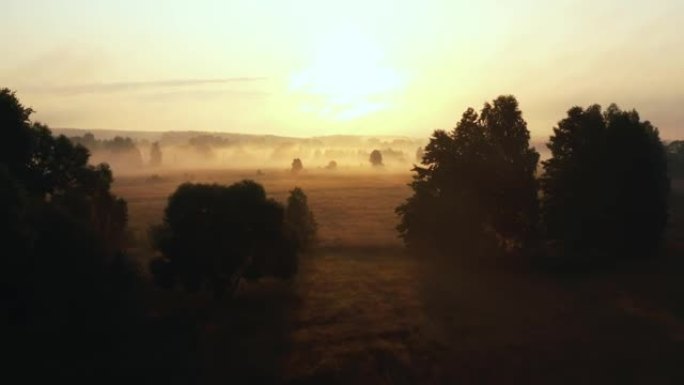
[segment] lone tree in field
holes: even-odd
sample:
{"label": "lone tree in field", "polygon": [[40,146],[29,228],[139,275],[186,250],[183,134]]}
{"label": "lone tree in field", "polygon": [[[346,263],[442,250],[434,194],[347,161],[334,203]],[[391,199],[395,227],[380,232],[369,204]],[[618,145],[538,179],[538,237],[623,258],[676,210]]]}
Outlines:
{"label": "lone tree in field", "polygon": [[150,164],[152,167],[156,167],[161,166],[162,162],[162,153],[160,147],[159,142],[154,142],[151,147],[150,150]]}
{"label": "lone tree in field", "polygon": [[173,287],[177,282],[191,292],[204,288],[211,289],[217,297],[228,291],[232,294],[242,278],[254,279],[266,275],[286,278],[291,276],[297,271],[296,242],[288,237],[284,220],[284,209],[279,203],[267,198],[263,187],[255,182],[247,180],[228,186],[186,183],[180,186],[171,196],[165,212],[163,225],[151,228],[152,243],[163,256],[153,261],[150,268],[160,286]]}
{"label": "lone tree in field", "polygon": [[337,162],[335,160],[331,160],[326,166],[325,169],[330,170],[336,170],[338,165],[337,166]]}
{"label": "lone tree in field", "polygon": [[369,159],[370,163],[374,166],[382,166],[383,164],[383,160],[382,153],[378,150],[376,149],[371,152]]}
{"label": "lone tree in field", "polygon": [[594,105],[584,109],[576,106],[567,112],[567,117],[559,122],[548,144],[552,157],[543,163],[545,173],[542,179],[543,197],[543,218],[548,237],[568,256],[579,258],[591,263],[601,263],[598,259],[643,255],[650,253],[658,246],[667,222],[669,183],[664,147],[659,138],[658,130],[647,121],[641,121],[637,111],[623,111],[613,104],[603,113],[600,106]]}
{"label": "lone tree in field", "polygon": [[398,229],[408,247],[430,246],[446,252],[469,251],[481,251],[484,246],[496,244],[507,249],[523,247],[533,236],[538,216],[537,182],[534,177],[539,155],[529,144],[529,132],[514,96],[500,96],[491,103],[486,103],[479,115],[471,108],[467,109],[454,130],[447,132],[441,130],[435,131],[424,151],[422,165],[414,168],[414,180],[410,185],[415,194],[396,210],[401,219]]}
{"label": "lone tree in field", "polygon": [[303,170],[303,166],[302,162],[300,158],[294,158],[291,165],[291,169],[292,173],[298,173]]}
{"label": "lone tree in field", "polygon": [[316,238],[317,230],[317,225],[313,214],[308,205],[308,201],[307,197],[301,188],[297,187],[291,191],[287,201],[287,205],[285,209],[285,221],[299,247],[306,250],[312,246]]}

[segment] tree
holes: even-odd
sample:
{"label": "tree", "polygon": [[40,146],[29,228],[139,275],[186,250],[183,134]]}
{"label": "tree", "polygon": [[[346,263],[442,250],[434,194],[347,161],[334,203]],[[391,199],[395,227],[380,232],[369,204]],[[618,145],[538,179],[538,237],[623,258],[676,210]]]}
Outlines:
{"label": "tree", "polygon": [[496,244],[506,249],[520,248],[528,244],[534,234],[538,212],[537,188],[535,173],[539,155],[529,144],[529,133],[516,99],[512,96],[500,96],[491,104],[486,102],[479,115],[471,108],[467,109],[453,132],[435,131],[424,151],[422,166],[413,167],[415,174],[411,185],[415,194],[395,210],[401,218],[398,228],[400,235],[409,247],[429,246],[451,253],[459,251],[466,252],[481,250],[488,245]]}
{"label": "tree", "polygon": [[297,187],[291,191],[287,201],[287,205],[285,209],[285,222],[290,230],[294,233],[294,238],[302,249],[309,249],[313,244],[316,238],[317,230],[317,225],[313,214],[308,205],[308,199],[301,188]]}
{"label": "tree", "polygon": [[613,104],[604,113],[599,105],[593,105],[585,109],[573,106],[567,113],[567,117],[559,122],[547,145],[551,151],[552,157],[543,163],[544,173],[542,178],[543,200],[543,216],[547,237],[562,250],[565,255],[595,263],[618,257],[647,255],[659,245],[667,220],[667,199],[669,188],[665,150],[659,138],[658,130],[647,121],[641,121],[637,111],[623,111]]}
{"label": "tree", "polygon": [[303,166],[302,162],[300,158],[296,158],[292,160],[291,171],[294,173],[298,173],[303,170]]}
{"label": "tree", "polygon": [[161,166],[162,162],[162,153],[159,144],[159,142],[154,142],[151,147],[150,150],[150,165],[153,167],[157,167]]}
{"label": "tree", "polygon": [[5,164],[11,174],[18,175],[23,175],[26,171],[31,155],[31,133],[28,128],[30,125],[30,116],[33,110],[22,105],[17,98],[15,92],[5,88],[0,89],[0,127],[2,131],[3,138],[0,142],[0,163]]}
{"label": "tree", "polygon": [[[3,88],[0,92],[0,133],[4,134],[0,159],[0,242],[4,246],[0,258],[0,308],[4,309],[0,322],[4,349],[9,349],[8,353],[39,367],[48,362],[54,366],[78,367],[94,359],[102,360],[103,346],[93,347],[93,342],[123,334],[136,315],[134,298],[129,296],[136,275],[127,269],[122,251],[126,219],[126,203],[111,193],[112,174],[106,165],[88,166],[89,151],[63,136],[54,137],[48,127],[30,120],[31,110],[22,106],[13,92]],[[50,349],[60,345],[60,351]],[[92,348],[98,348],[97,354],[93,354]],[[25,358],[21,352],[30,352]]]}
{"label": "tree", "polygon": [[666,147],[666,151],[668,163],[668,168],[670,176],[674,178],[684,178],[684,141],[680,140],[676,140],[669,143]]}
{"label": "tree", "polygon": [[382,154],[378,149],[372,151],[370,155],[369,160],[372,165],[376,167],[381,166],[383,165],[383,161]]}
{"label": "tree", "polygon": [[337,166],[337,162],[335,160],[331,160],[326,166],[325,168],[328,170],[336,170],[338,165]]}
{"label": "tree", "polygon": [[102,141],[101,148],[109,153],[111,160],[124,166],[129,166],[138,167],[143,166],[142,155],[132,138],[116,136],[112,139]]}
{"label": "tree", "polygon": [[267,197],[263,187],[255,182],[246,180],[229,186],[187,183],[180,186],[171,196],[165,211],[163,224],[152,228],[151,235],[154,246],[162,255],[151,264],[151,269],[159,285],[171,287],[178,283],[190,292],[209,287],[218,298],[227,291],[233,293],[242,278],[258,278],[265,275],[288,277],[297,270],[291,266],[296,258],[296,248],[285,232],[283,206]]}

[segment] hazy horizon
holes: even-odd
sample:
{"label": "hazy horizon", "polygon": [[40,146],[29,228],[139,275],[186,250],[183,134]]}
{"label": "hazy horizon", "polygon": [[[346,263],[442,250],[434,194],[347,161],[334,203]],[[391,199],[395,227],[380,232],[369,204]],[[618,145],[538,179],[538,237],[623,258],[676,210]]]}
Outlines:
{"label": "hazy horizon", "polygon": [[37,109],[34,118],[55,127],[159,131],[194,130],[305,137],[331,135],[402,135],[425,138],[435,129],[451,129],[468,106],[479,109],[484,102],[502,94],[516,95],[534,139],[547,138],[556,122],[574,105],[618,103],[624,109],[634,109],[660,129],[663,139],[679,138],[684,111],[676,107],[684,103],[684,34],[677,32],[684,18],[684,2],[662,1],[655,8],[651,2],[610,0],[587,3],[574,0],[546,3],[527,1],[486,1],[469,5],[447,1],[366,2],[362,1],[328,2],[302,1],[163,2],[11,0],[4,2],[6,37],[0,41],[2,52],[11,52],[0,65],[0,84],[15,90],[22,102]]}

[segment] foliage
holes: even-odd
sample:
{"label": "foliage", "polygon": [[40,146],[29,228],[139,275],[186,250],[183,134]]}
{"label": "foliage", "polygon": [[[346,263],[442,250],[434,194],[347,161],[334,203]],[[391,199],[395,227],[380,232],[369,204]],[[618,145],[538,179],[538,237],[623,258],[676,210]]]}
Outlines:
{"label": "foliage", "polygon": [[382,153],[378,150],[376,149],[371,152],[369,159],[370,163],[374,166],[382,166],[383,164],[383,160]]}
{"label": "foliage", "polygon": [[325,168],[329,170],[336,170],[338,165],[336,161],[335,160],[331,160],[326,166]]}
{"label": "foliage", "polygon": [[658,130],[647,121],[641,121],[637,111],[623,111],[613,104],[604,113],[597,104],[586,108],[574,107],[567,112],[567,117],[559,122],[548,144],[552,157],[543,163],[544,175],[542,179],[543,197],[543,218],[548,238],[559,246],[563,253],[577,257],[605,259],[615,257],[646,255],[657,247],[667,222],[667,200],[669,189],[669,182],[664,148],[659,138]]}
{"label": "foliage", "polygon": [[538,205],[535,172],[539,154],[529,146],[529,134],[516,100],[513,96],[500,96],[491,103],[486,103],[479,115],[471,108],[465,111],[455,129],[450,132],[436,130],[424,150],[421,167],[416,165],[414,179],[410,185],[415,194],[395,210],[402,217],[398,228],[400,235],[409,247],[419,247],[428,245],[447,252],[480,250],[487,245],[497,244],[508,249],[525,246],[534,234],[537,219]]}
{"label": "foliage", "polygon": [[[13,92],[3,88],[0,92],[0,132],[5,135],[2,144],[8,151],[3,151],[0,161],[0,241],[5,248],[0,258],[0,299],[3,346],[20,360],[31,358],[32,362],[64,362],[94,359],[82,354],[94,339],[112,338],[137,316],[129,294],[133,288],[136,276],[128,267],[121,252],[127,218],[126,202],[110,193],[112,175],[108,166],[88,166],[89,151],[63,136],[54,137],[46,125],[30,122],[31,110],[22,106]],[[59,352],[50,346],[63,347]]]}
{"label": "foliage", "polygon": [[0,89],[0,126],[2,130],[3,139],[0,143],[0,163],[4,164],[8,167],[8,171],[14,175],[23,175],[31,158],[31,132],[26,128],[30,126],[30,116],[33,111],[29,108],[25,108],[18,100],[14,92],[7,89]]}
{"label": "foliage", "polygon": [[193,147],[223,148],[229,147],[235,144],[232,140],[217,135],[203,134],[192,137],[188,140],[188,144]]}
{"label": "foliage", "polygon": [[109,160],[114,162],[125,161],[128,165],[135,166],[142,166],[143,162],[141,153],[135,142],[130,138],[117,136],[111,139],[97,140],[92,133],[87,133],[82,136],[69,137],[69,140],[86,148],[91,152],[102,152],[106,153],[110,156]]}
{"label": "foliage", "polygon": [[303,164],[300,158],[294,158],[291,165],[291,171],[294,173],[298,173],[303,170]]}
{"label": "foliage", "polygon": [[151,237],[155,247],[163,256],[152,263],[151,270],[160,285],[170,287],[179,284],[191,292],[208,287],[217,296],[234,291],[242,278],[257,278],[267,275],[289,278],[296,270],[296,245],[286,234],[284,222],[284,209],[279,203],[267,198],[263,187],[255,182],[247,180],[228,186],[186,183],[182,185],[170,196],[164,217],[164,224],[151,228]]}
{"label": "foliage", "polygon": [[676,140],[667,144],[666,148],[666,152],[668,164],[668,168],[670,176],[674,178],[684,178],[684,141],[680,140]]}
{"label": "foliage", "polygon": [[313,244],[316,238],[317,226],[314,216],[308,205],[308,198],[301,188],[297,187],[291,191],[287,201],[287,205],[285,209],[285,222],[294,235],[294,238],[301,249],[309,249]]}

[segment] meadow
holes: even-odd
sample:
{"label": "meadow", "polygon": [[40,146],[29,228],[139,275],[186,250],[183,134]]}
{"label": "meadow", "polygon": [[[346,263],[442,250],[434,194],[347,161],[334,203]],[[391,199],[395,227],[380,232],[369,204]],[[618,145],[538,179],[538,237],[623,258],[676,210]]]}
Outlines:
{"label": "meadow", "polygon": [[682,265],[674,258],[682,252],[681,230],[684,226],[683,184],[674,182],[672,227],[663,258],[625,266],[610,272],[559,274],[525,268],[474,268],[407,254],[397,236],[394,208],[410,195],[410,174],[378,170],[362,173],[315,170],[296,175],[284,170],[245,170],[184,170],[116,177],[113,190],[128,201],[132,254],[143,267],[152,255],[146,236],[147,227],[161,221],[167,197],[184,181],[228,184],[247,178],[263,184],[268,194],[281,202],[295,185],[303,188],[318,222],[320,242],[316,251],[302,257],[299,275],[291,281],[264,280],[243,285],[235,299],[218,302],[205,295],[149,289],[150,316],[169,321],[174,339],[165,345],[167,352],[175,352],[177,361],[158,359],[147,364],[165,367],[179,383],[189,380],[205,383],[325,383],[329,384],[506,383],[640,383],[663,384],[684,382],[684,319]]}

